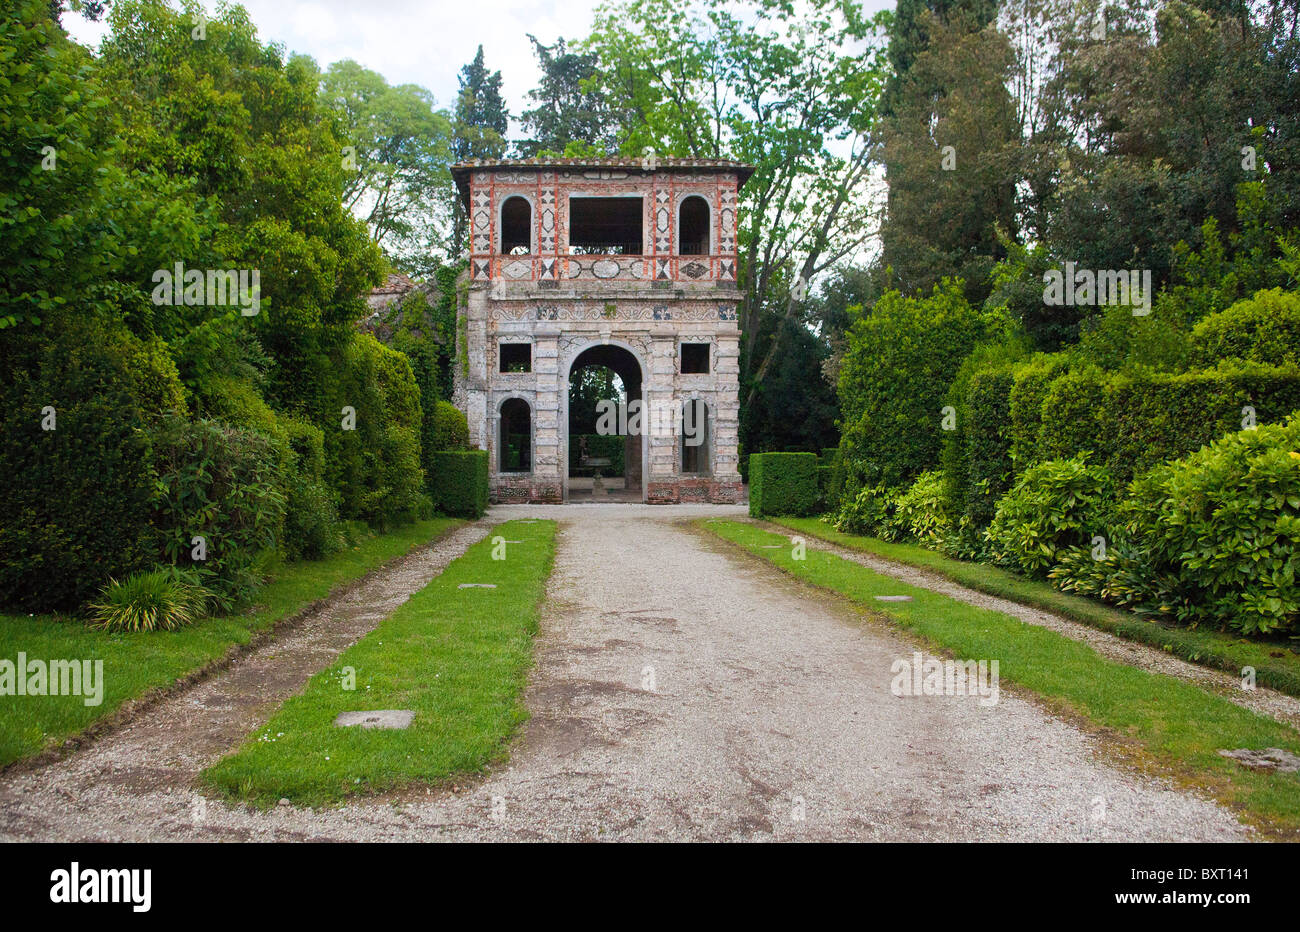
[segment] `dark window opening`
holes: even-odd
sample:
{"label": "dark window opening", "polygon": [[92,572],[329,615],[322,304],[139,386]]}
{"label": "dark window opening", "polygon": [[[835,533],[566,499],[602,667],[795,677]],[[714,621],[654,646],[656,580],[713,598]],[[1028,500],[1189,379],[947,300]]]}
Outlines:
{"label": "dark window opening", "polygon": [[515,196],[506,199],[501,209],[501,254],[525,255],[531,253],[531,205],[526,198]]}
{"label": "dark window opening", "polygon": [[531,344],[525,343],[501,343],[499,347],[499,372],[504,373],[527,373],[531,371]]}
{"label": "dark window opening", "polygon": [[569,201],[569,245],[571,254],[620,255],[643,255],[643,201],[641,197],[571,197]]}
{"label": "dark window opening", "polygon": [[529,472],[531,468],[531,413],[529,405],[521,399],[509,399],[501,405],[500,414],[499,470],[503,473],[514,472]]}
{"label": "dark window opening", "polygon": [[708,417],[707,406],[704,401],[696,399],[686,402],[683,407],[681,441],[682,474],[705,474],[708,470]]}
{"label": "dark window opening", "polygon": [[697,196],[684,198],[679,209],[679,255],[706,255],[709,249],[709,208],[704,198]]}
{"label": "dark window opening", "polygon": [[685,374],[707,374],[709,370],[709,344],[682,343],[681,372]]}

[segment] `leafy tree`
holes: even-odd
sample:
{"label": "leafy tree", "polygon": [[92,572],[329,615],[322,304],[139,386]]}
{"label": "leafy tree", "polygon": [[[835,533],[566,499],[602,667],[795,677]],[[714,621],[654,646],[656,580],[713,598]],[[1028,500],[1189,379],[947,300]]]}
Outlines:
{"label": "leafy tree", "polygon": [[[501,95],[502,77],[500,71],[489,72],[484,62],[484,50],[480,43],[473,61],[462,68],[458,77],[459,87],[454,117],[451,147],[454,161],[459,162],[471,159],[499,159],[505,154],[509,115]],[[452,224],[450,254],[454,257],[461,256],[467,241],[467,217],[454,185],[448,184],[443,188],[450,202]]]}
{"label": "leafy tree", "polygon": [[[731,158],[754,165],[755,171],[741,194],[740,262],[741,410],[761,404],[762,386],[787,352],[786,342],[798,333],[783,322],[807,323],[806,295],[816,278],[862,248],[873,232],[874,206],[870,195],[871,133],[884,75],[881,46],[871,40],[885,19],[865,20],[856,7],[819,0],[796,10],[778,0],[763,0],[754,7],[755,22],[740,18],[724,0],[693,4],[685,0],[618,0],[599,8],[593,33],[582,48],[598,58],[599,70],[590,83],[601,88],[611,110],[625,120],[618,139],[621,153],[639,157],[648,147],[663,156]],[[741,441],[747,449],[759,449],[771,442],[749,433],[756,425],[773,423],[769,416],[755,412],[743,420]],[[795,345],[809,349],[814,343],[800,338]]]}
{"label": "leafy tree", "polygon": [[1006,87],[1013,65],[1013,52],[1004,35],[992,26],[982,27],[961,15],[943,22],[926,12],[915,21],[927,41],[923,47],[900,54],[910,63],[892,84],[891,112],[882,127],[883,155],[889,192],[886,219],[881,231],[882,262],[890,271],[890,283],[905,293],[927,290],[947,275],[966,281],[970,300],[979,302],[985,298],[990,267],[1002,255],[997,229],[1014,232],[1017,168],[1020,134],[1014,102]]}
{"label": "leafy tree", "polygon": [[345,207],[364,216],[373,240],[388,250],[398,264],[416,273],[432,271],[430,255],[435,248],[449,248],[446,212],[450,206],[446,194],[452,188],[449,171],[457,139],[450,116],[436,109],[432,94],[417,85],[389,85],[382,76],[349,60],[330,65],[321,82],[321,97],[338,118],[338,137],[345,143],[343,166],[347,173],[343,196]]}
{"label": "leafy tree", "polygon": [[527,94],[536,106],[521,113],[521,125],[529,137],[516,143],[518,156],[560,155],[580,150],[605,156],[616,148],[619,126],[604,96],[590,84],[598,69],[597,55],[591,53],[571,51],[562,37],[548,47],[529,34],[543,76],[539,85]]}

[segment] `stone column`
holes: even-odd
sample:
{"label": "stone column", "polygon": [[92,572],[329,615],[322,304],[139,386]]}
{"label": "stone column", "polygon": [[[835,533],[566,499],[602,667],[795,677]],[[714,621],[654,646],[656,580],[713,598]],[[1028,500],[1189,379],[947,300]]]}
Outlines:
{"label": "stone column", "polygon": [[537,327],[533,347],[533,370],[536,381],[536,403],[534,432],[535,444],[533,464],[534,498],[539,501],[559,503],[563,498],[563,478],[561,474],[563,458],[560,454],[561,431],[560,426],[560,400],[559,351],[558,346],[559,328],[552,325]]}

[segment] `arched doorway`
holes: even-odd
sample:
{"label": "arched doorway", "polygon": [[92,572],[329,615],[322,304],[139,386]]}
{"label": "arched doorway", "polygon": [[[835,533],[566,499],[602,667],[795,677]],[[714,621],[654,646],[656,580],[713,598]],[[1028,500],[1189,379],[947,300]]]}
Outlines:
{"label": "arched doorway", "polygon": [[574,358],[568,370],[563,448],[566,453],[565,500],[573,502],[610,501],[644,501],[644,441],[633,416],[642,400],[643,371],[637,357],[628,348],[615,344],[598,344],[586,348]]}

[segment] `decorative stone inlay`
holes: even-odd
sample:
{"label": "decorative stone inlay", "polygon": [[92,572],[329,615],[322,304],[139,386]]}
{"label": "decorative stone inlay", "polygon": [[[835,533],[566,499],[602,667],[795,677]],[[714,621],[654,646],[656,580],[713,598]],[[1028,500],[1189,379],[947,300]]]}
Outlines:
{"label": "decorative stone inlay", "polygon": [[414,718],[414,710],[374,710],[372,711],[353,711],[340,713],[333,722],[335,727],[350,727],[355,726],[365,729],[388,729],[403,730],[409,727]]}

